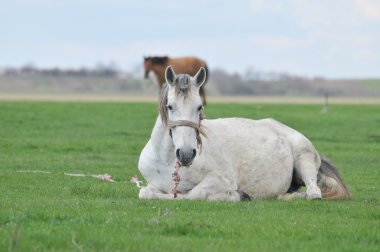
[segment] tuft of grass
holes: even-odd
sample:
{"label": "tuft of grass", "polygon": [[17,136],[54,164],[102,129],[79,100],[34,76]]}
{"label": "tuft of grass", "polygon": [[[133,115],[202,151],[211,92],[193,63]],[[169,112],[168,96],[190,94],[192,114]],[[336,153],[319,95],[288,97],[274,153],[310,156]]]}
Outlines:
{"label": "tuft of grass", "polygon": [[[329,113],[321,114],[321,105],[303,105],[211,104],[205,108],[207,118],[240,116],[255,119],[272,117],[304,133],[314,144],[322,155],[328,156],[337,166],[353,196],[350,200],[332,202],[296,200],[285,202],[274,200],[263,200],[237,203],[223,202],[138,200],[138,188],[127,182],[138,173],[137,164],[140,151],[148,140],[157,115],[156,105],[145,103],[59,103],[37,102],[0,102],[0,251],[218,251],[286,250],[295,251],[377,251],[380,245],[380,171],[378,166],[380,162],[380,107],[375,105],[331,105]],[[64,172],[73,173],[98,174],[108,173],[114,175],[115,183],[101,181],[88,177],[65,177]],[[36,170],[50,173],[26,173],[19,170]]]}

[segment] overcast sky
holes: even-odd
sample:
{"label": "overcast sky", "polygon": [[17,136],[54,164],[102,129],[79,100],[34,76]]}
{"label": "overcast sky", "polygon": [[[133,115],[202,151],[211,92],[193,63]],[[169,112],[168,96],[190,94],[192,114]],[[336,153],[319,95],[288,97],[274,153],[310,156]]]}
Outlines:
{"label": "overcast sky", "polygon": [[92,67],[98,62],[115,62],[124,70],[130,70],[141,64],[144,55],[165,55],[174,56],[195,55],[205,59],[210,68],[223,68],[229,72],[238,72],[243,73],[250,67],[265,71],[285,71],[290,73],[310,76],[323,76],[332,78],[351,77],[380,77],[380,0],[242,0],[238,1],[206,0],[179,1],[169,0],[138,0],[134,1],[124,0],[0,0],[0,67],[9,66],[20,66],[31,62],[40,67]]}

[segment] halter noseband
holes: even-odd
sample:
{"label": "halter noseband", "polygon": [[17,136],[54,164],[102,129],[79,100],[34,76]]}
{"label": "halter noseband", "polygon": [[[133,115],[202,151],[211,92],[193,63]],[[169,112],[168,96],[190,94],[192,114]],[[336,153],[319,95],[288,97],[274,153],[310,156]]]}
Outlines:
{"label": "halter noseband", "polygon": [[199,117],[199,122],[197,123],[190,121],[186,120],[168,121],[168,125],[170,136],[172,136],[171,129],[178,126],[185,126],[193,128],[196,130],[196,137],[198,148],[202,149],[201,148],[202,146],[202,142],[201,135],[202,135],[207,138],[206,134],[201,124],[201,120],[205,117],[204,116],[202,112]]}

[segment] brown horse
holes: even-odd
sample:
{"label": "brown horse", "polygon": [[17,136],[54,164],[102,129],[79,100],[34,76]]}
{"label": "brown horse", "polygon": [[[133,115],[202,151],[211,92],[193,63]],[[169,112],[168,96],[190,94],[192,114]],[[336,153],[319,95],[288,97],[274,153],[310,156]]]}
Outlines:
{"label": "brown horse", "polygon": [[[149,78],[149,72],[153,71],[156,77],[160,89],[161,91],[165,82],[165,71],[166,67],[170,65],[176,73],[188,74],[194,76],[202,66],[206,69],[206,79],[208,76],[208,71],[207,67],[206,62],[196,57],[190,57],[170,58],[165,56],[163,57],[144,57],[144,62],[145,78]],[[200,93],[204,106],[206,103],[205,93],[204,86],[206,85],[202,85],[200,89]]]}

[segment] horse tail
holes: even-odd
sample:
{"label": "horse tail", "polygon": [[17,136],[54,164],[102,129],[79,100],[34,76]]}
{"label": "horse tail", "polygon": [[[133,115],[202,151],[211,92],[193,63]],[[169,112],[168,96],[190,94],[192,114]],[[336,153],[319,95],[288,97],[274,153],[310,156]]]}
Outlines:
{"label": "horse tail", "polygon": [[323,199],[332,200],[342,199],[346,199],[350,198],[350,194],[339,173],[335,166],[326,158],[322,156],[321,161],[321,165],[318,174],[318,186],[321,190]]}

